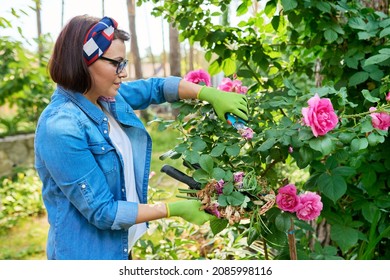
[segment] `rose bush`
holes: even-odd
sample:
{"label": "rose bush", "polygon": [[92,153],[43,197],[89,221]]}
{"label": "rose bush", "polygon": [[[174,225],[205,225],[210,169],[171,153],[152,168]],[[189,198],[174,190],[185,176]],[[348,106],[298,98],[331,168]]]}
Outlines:
{"label": "rose bush", "polygon": [[[215,75],[223,71],[224,75],[232,80],[238,79],[246,86],[250,109],[250,118],[247,126],[254,132],[250,139],[243,138],[235,128],[218,120],[209,104],[198,102],[176,103],[181,112],[174,122],[163,123],[162,127],[172,125],[182,132],[182,143],[173,148],[174,152],[169,154],[172,158],[184,160],[190,167],[186,171],[204,186],[213,181],[225,183],[217,200],[219,207],[238,207],[236,213],[243,206],[252,213],[238,223],[229,224],[228,219],[218,219],[219,225],[211,225],[214,232],[225,227],[235,227],[249,243],[260,239],[277,252],[277,258],[289,258],[286,254],[292,231],[298,240],[298,258],[327,259],[390,259],[390,186],[390,142],[388,135],[390,72],[390,23],[388,15],[361,6],[361,1],[348,0],[314,1],[265,1],[265,8],[249,15],[252,1],[239,1],[235,16],[245,15],[237,26],[212,24],[215,10],[207,7],[215,5],[218,11],[227,11],[230,0],[204,2],[200,8],[198,0],[182,3],[166,1],[154,11],[175,22],[181,31],[181,37],[197,43],[206,50],[205,57],[210,63],[208,73]],[[298,193],[304,194],[304,208],[291,213],[274,205],[263,213],[260,209],[274,199],[280,189],[289,184],[295,184]],[[244,172],[242,189],[235,187],[234,176],[235,172]],[[321,206],[320,215],[312,221],[301,221],[317,216]],[[188,14],[192,14],[195,20],[188,22]]]}

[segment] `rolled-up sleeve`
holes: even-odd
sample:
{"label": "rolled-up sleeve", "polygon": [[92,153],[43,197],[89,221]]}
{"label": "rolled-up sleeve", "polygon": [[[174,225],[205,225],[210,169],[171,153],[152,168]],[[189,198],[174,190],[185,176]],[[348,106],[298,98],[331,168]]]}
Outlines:
{"label": "rolled-up sleeve", "polygon": [[171,103],[174,102],[179,101],[179,96],[178,89],[181,78],[179,77],[168,77],[165,82],[164,85],[164,96],[166,100],[166,101]]}
{"label": "rolled-up sleeve", "polygon": [[136,218],[138,214],[138,204],[133,202],[122,201],[118,201],[118,206],[114,222],[112,225],[111,229],[113,230],[128,229],[128,228],[136,223]]}

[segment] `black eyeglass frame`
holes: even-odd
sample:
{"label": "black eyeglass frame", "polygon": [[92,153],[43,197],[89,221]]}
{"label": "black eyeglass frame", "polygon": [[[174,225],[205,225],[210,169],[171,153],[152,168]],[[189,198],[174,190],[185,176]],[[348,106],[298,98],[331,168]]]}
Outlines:
{"label": "black eyeglass frame", "polygon": [[127,65],[128,64],[128,60],[126,59],[124,59],[120,61],[112,59],[102,56],[100,56],[99,59],[105,60],[111,62],[114,66],[118,67],[116,69],[116,74],[120,74]]}

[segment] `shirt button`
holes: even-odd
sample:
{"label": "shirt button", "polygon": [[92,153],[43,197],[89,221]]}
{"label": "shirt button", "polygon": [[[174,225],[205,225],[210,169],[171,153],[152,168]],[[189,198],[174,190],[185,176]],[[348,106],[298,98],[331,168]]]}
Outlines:
{"label": "shirt button", "polygon": [[126,249],[125,247],[124,252],[127,252],[127,248]]}
{"label": "shirt button", "polygon": [[106,130],[104,130],[104,132],[106,135],[108,131]]}
{"label": "shirt button", "polygon": [[104,151],[106,149],[103,147],[100,148]]}
{"label": "shirt button", "polygon": [[125,192],[125,189],[122,189],[122,192]]}
{"label": "shirt button", "polygon": [[107,118],[102,119],[105,121],[107,121]]}
{"label": "shirt button", "polygon": [[85,183],[84,185],[83,183],[81,186],[82,189],[85,189],[86,187]]}

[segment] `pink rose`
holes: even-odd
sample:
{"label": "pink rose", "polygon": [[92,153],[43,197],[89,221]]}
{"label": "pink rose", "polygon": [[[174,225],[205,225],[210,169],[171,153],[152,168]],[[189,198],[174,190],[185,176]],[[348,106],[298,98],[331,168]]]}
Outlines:
{"label": "pink rose", "polygon": [[197,70],[191,71],[184,77],[184,80],[197,84],[209,86],[211,85],[211,79],[209,74],[205,71],[201,69]]}
{"label": "pink rose", "polygon": [[298,219],[307,221],[312,220],[316,218],[320,215],[323,205],[321,201],[321,197],[317,194],[313,192],[307,192],[304,194],[300,195],[300,203],[296,212]]}
{"label": "pink rose", "polygon": [[234,92],[242,94],[246,94],[248,89],[246,86],[242,86],[242,82],[239,80],[232,80],[229,78],[225,78],[223,79],[222,79],[221,83],[218,87],[218,89],[223,91],[230,92]]}
{"label": "pink rose", "polygon": [[[390,126],[390,116],[388,113],[384,112],[379,112],[381,113],[372,113],[370,114],[373,127],[377,129],[384,130],[388,130],[388,129]],[[376,108],[374,107],[369,108],[370,112],[376,111]]]}
{"label": "pink rose", "polygon": [[390,92],[388,92],[386,96],[386,101],[390,102]]}
{"label": "pink rose", "polygon": [[284,211],[291,212],[295,212],[300,203],[300,198],[297,194],[297,190],[295,185],[291,184],[289,184],[279,189],[276,198],[276,203],[279,208]]}
{"label": "pink rose", "polygon": [[319,135],[325,135],[329,131],[335,128],[338,122],[338,118],[334,111],[331,101],[327,98],[319,98],[318,94],[308,100],[309,107],[302,108],[302,113],[304,118],[303,120],[306,126],[310,126],[315,137]]}

